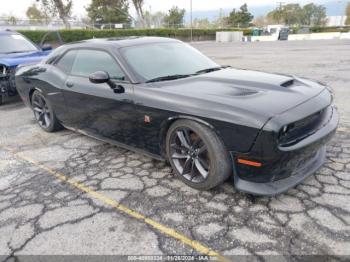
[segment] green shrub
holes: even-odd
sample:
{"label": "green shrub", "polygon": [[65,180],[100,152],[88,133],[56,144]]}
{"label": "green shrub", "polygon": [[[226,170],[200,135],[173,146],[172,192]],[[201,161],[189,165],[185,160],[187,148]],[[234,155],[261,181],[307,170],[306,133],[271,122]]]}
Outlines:
{"label": "green shrub", "polygon": [[[349,26],[341,27],[323,27],[318,26],[318,27],[309,27],[310,33],[320,33],[337,32],[348,32],[350,31],[350,27]],[[290,27],[290,29],[292,29],[293,34],[297,33],[300,28],[301,27]]]}
{"label": "green shrub", "polygon": [[348,32],[350,31],[350,27],[312,27],[311,29],[310,27],[310,32],[314,33],[331,32]]}
{"label": "green shrub", "polygon": [[[167,29],[163,28],[161,29],[123,29],[101,30],[61,30],[59,31],[65,43],[84,40],[86,39],[97,38],[125,37],[130,36],[154,36],[165,37],[178,38],[186,40],[190,39],[191,29]],[[251,29],[244,29],[231,28],[227,29],[193,29],[193,35],[194,39],[201,37],[212,39],[214,40],[217,31],[243,31],[244,35],[250,35],[252,31]],[[46,31],[40,31],[19,30],[20,34],[21,33],[36,43],[39,43],[44,35],[48,32]],[[49,40],[55,41],[56,39],[52,33],[48,38],[48,42]]]}
{"label": "green shrub", "polygon": [[[60,33],[64,42],[66,43],[84,40],[94,38],[126,37],[131,36],[156,36],[163,37],[178,38],[185,41],[189,41],[190,39],[191,29],[181,29],[161,28],[159,29],[123,29],[101,30],[59,30]],[[202,40],[215,40],[216,31],[243,31],[244,35],[252,35],[252,29],[225,28],[227,29],[193,29],[193,38],[195,41]],[[341,28],[337,27],[310,27],[310,33],[327,32],[346,32],[350,31],[350,27],[345,27]],[[36,43],[40,42],[42,38],[48,31],[40,31],[20,30],[19,32],[23,34]],[[56,42],[58,38],[51,34],[48,38],[48,42]],[[293,32],[297,32],[297,28],[293,28]]]}

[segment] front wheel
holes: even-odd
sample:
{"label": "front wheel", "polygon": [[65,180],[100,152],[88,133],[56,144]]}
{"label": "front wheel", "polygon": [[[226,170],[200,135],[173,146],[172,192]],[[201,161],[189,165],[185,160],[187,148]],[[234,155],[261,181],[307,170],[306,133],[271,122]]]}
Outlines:
{"label": "front wheel", "polygon": [[52,107],[49,101],[43,96],[41,92],[37,91],[34,91],[31,101],[34,114],[36,120],[40,127],[47,132],[54,132],[59,130],[63,128],[62,127],[55,115]]}
{"label": "front wheel", "polygon": [[229,155],[222,142],[213,130],[197,122],[189,120],[177,120],[169,129],[166,140],[166,146],[168,159],[177,176],[186,184],[196,189],[203,190],[208,190],[224,182],[232,173],[232,166],[229,159]]}

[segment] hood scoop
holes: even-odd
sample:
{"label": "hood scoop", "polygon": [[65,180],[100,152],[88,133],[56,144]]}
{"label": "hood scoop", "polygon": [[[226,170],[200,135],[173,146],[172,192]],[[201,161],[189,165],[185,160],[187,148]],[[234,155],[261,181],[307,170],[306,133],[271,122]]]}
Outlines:
{"label": "hood scoop", "polygon": [[246,96],[253,95],[259,93],[259,91],[252,90],[247,88],[239,87],[235,86],[233,90],[233,91],[230,92],[230,95],[235,96]]}
{"label": "hood scoop", "polygon": [[293,79],[289,79],[291,80],[286,81],[281,84],[282,87],[286,87],[286,88],[294,85],[295,84],[295,80]]}

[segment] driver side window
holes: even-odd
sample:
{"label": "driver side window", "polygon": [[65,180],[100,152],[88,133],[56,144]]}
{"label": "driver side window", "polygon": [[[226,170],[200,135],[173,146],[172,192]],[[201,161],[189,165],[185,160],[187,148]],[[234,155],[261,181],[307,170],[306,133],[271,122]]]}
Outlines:
{"label": "driver side window", "polygon": [[72,75],[76,75],[85,77],[89,77],[89,75],[97,71],[105,71],[109,74],[111,79],[118,80],[125,80],[125,76],[122,70],[118,64],[112,56],[106,52],[102,51],[94,50],[78,50],[75,57],[75,60],[72,66],[71,73]]}

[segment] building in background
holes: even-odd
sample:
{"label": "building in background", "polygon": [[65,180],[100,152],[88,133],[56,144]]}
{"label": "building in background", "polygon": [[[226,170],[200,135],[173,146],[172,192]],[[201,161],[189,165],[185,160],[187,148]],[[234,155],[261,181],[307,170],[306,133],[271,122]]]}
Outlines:
{"label": "building in background", "polygon": [[327,16],[327,22],[326,26],[345,26],[345,23],[347,16]]}

